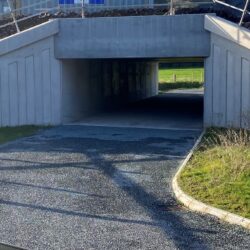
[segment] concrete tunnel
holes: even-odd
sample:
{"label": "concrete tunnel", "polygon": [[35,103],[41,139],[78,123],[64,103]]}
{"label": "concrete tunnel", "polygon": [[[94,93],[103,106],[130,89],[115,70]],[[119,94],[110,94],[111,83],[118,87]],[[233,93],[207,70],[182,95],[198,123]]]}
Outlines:
{"label": "concrete tunnel", "polygon": [[[250,107],[249,88],[250,70],[249,39],[250,35],[248,31],[218,17],[211,15],[178,15],[176,16],[150,16],[116,17],[76,19],[63,19],[51,20],[46,23],[1,40],[0,45],[0,114],[0,126],[37,125],[57,125],[79,121],[89,116],[103,112],[142,99],[146,100],[157,94],[157,84],[158,62],[167,58],[202,58],[204,62],[205,75],[204,106],[204,120],[200,123],[206,127],[216,126],[221,127],[241,127],[248,128],[250,124],[249,113]],[[182,109],[181,115],[192,119],[197,106],[202,107],[203,101],[196,104],[189,99],[188,105],[183,101],[178,102],[165,100],[159,95],[158,108],[163,106],[162,111],[166,113],[167,107]],[[151,115],[157,111],[157,107],[146,101],[140,101],[152,110]],[[232,29],[237,36],[232,36]],[[175,127],[174,120],[171,126]],[[173,119],[178,121],[178,116]]]}
{"label": "concrete tunnel", "polygon": [[[60,20],[59,25],[60,32],[55,37],[55,57],[61,61],[62,83],[62,124],[80,121],[87,117],[130,105],[131,111],[140,105],[142,113],[154,106],[154,111],[147,112],[153,114],[159,108],[162,112],[159,116],[164,116],[170,107],[177,106],[181,103],[183,112],[178,113],[190,117],[195,112],[198,104],[202,110],[199,118],[202,124],[203,99],[194,104],[189,97],[184,100],[164,100],[163,95],[159,101],[152,100],[150,104],[146,101],[138,102],[158,95],[158,70],[160,61],[172,58],[177,59],[181,62],[187,58],[205,58],[209,53],[209,35],[204,30],[204,16],[197,15],[195,20],[188,15],[175,18],[176,23],[172,23],[171,20],[160,16],[124,18],[119,19],[107,18],[87,19],[83,21],[75,19],[69,20]],[[180,31],[176,32],[176,27],[180,27]],[[158,104],[166,107],[157,107]]]}
{"label": "concrete tunnel", "polygon": [[73,60],[62,60],[62,67],[63,80],[62,85],[62,109],[63,123],[78,121],[90,115],[114,109],[129,103],[157,95],[158,91],[158,62],[143,60],[135,60],[131,59],[127,60],[122,59],[90,60],[77,59]]}
{"label": "concrete tunnel", "polygon": [[64,124],[73,123],[79,123],[103,125],[108,121],[108,124],[129,126],[131,124],[141,126],[155,126],[160,128],[169,127],[190,127],[197,129],[202,128],[203,102],[203,94],[184,93],[180,94],[176,93],[162,94],[158,95],[158,83],[159,59],[94,59],[90,60],[78,59],[62,60],[62,120]]}

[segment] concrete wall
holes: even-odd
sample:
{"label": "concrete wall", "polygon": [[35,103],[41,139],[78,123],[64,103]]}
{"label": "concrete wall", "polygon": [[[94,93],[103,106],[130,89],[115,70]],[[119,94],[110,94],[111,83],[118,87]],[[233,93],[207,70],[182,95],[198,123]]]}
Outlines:
{"label": "concrete wall", "polygon": [[[55,21],[54,24],[42,25],[34,30],[26,31],[19,35],[15,35],[11,37],[1,40],[0,45],[0,126],[13,126],[29,124],[59,124],[61,121],[61,97],[60,62],[54,58],[54,39],[53,35],[58,32],[58,26]],[[46,32],[42,35],[45,30]]]}
{"label": "concrete wall", "polygon": [[112,109],[129,102],[149,97],[157,94],[158,90],[158,63],[156,62],[109,60],[81,60],[62,60],[62,122],[68,122],[77,121],[89,115],[112,108]]}
{"label": "concrete wall", "polygon": [[60,32],[56,37],[55,56],[60,59],[79,58],[87,59],[92,58],[155,58],[178,57],[204,57],[209,56],[210,50],[210,40],[209,33],[204,28],[204,15],[178,15],[176,16],[157,16],[113,17],[77,19],[60,19]]}
{"label": "concrete wall", "polygon": [[237,127],[250,128],[250,31],[239,26],[217,17],[207,16],[205,23],[205,28],[211,32],[211,55],[205,61],[206,80],[205,93],[205,126],[232,127]]}

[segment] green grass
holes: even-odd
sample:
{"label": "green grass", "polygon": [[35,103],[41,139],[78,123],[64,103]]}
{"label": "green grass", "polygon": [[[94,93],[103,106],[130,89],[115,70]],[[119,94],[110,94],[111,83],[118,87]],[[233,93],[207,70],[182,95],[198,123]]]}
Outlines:
{"label": "green grass", "polygon": [[209,130],[200,145],[198,149],[182,172],[179,178],[179,183],[184,192],[190,195],[196,199],[216,207],[242,216],[250,219],[250,133],[246,131],[228,130]]}
{"label": "green grass", "polygon": [[193,68],[160,68],[159,71],[159,90],[164,91],[174,89],[196,88],[201,88],[203,87],[204,77],[204,68],[198,68]]}
{"label": "green grass", "polygon": [[0,128],[0,144],[2,144],[19,138],[32,135],[36,133],[38,130],[42,128],[43,127],[35,126],[21,126],[17,127],[6,127]]}

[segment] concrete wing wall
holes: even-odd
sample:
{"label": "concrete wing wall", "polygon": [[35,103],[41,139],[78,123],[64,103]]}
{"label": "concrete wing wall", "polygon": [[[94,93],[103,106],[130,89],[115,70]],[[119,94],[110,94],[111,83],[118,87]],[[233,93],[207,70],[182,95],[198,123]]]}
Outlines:
{"label": "concrete wing wall", "polygon": [[92,18],[82,19],[60,19],[60,32],[56,37],[56,45],[55,54],[57,58],[65,59],[74,58],[82,58],[86,59],[91,58],[155,58],[178,57],[204,57],[209,56],[210,48],[210,39],[209,32],[205,31],[204,26],[204,15],[178,15],[176,16],[140,16]]}
{"label": "concrete wing wall", "polygon": [[205,90],[205,126],[209,126],[245,128],[250,128],[250,31],[239,26],[217,17],[207,16],[205,22],[205,28],[211,32],[211,53],[210,57],[206,59],[205,64],[206,77]]}
{"label": "concrete wing wall", "polygon": [[[53,34],[58,33],[58,27],[51,23],[46,25],[52,25],[53,33],[45,32],[43,37],[44,25],[40,27],[40,34],[38,35],[39,27],[33,30],[26,31],[21,34],[1,40],[0,43],[0,126],[13,126],[31,124],[57,124],[61,123],[61,97],[60,62],[54,58],[54,39]],[[52,31],[50,26],[48,30]]]}

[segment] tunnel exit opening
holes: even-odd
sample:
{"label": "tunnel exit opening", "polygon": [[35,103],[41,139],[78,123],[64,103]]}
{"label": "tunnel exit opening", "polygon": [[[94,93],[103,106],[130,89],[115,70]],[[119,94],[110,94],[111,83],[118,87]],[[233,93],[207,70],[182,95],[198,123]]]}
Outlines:
{"label": "tunnel exit opening", "polygon": [[180,62],[168,60],[123,59],[87,60],[78,59],[76,60],[63,60],[62,65],[63,80],[62,87],[63,120],[64,124],[74,124],[94,126],[135,127],[166,129],[164,128],[179,129],[201,129],[203,125],[203,92],[204,72],[202,60],[192,62],[182,61]]}

